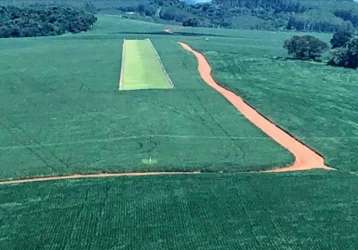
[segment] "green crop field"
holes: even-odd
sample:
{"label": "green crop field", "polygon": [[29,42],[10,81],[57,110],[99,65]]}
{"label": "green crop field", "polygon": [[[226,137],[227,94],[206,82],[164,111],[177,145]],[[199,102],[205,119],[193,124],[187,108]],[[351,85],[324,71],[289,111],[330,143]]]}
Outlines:
{"label": "green crop field", "polygon": [[[187,28],[136,21],[108,15],[101,15],[92,31],[75,35],[0,40],[0,181],[46,175],[65,175],[77,173],[177,171],[199,171],[203,173],[178,176],[146,176],[53,181],[10,185],[0,183],[0,249],[238,249],[355,249],[358,244],[357,162],[358,154],[358,136],[356,104],[358,75],[356,71],[329,67],[321,63],[316,63],[285,60],[286,54],[282,46],[284,40],[296,33],[197,28]],[[213,69],[214,76],[226,87],[236,92],[265,115],[320,152],[337,171],[310,171],[302,173],[273,174],[244,172],[270,169],[291,164],[294,157],[251,124],[220,95],[207,86],[200,78],[194,57],[179,46],[177,41],[183,41],[206,54]],[[120,78],[122,47],[124,40],[142,40],[147,38],[151,40],[175,88],[165,91],[158,89],[144,89],[133,91],[117,91]],[[327,34],[315,34],[327,41],[331,37]],[[175,34],[162,32],[169,27]]]}
{"label": "green crop field", "polygon": [[[245,171],[265,169],[286,165],[293,161],[292,156],[251,124],[220,96],[208,87],[200,80],[195,59],[176,43],[189,36],[172,36],[160,33],[165,26],[128,20],[113,16],[100,16],[98,23],[93,31],[77,35],[68,35],[57,37],[11,39],[0,39],[0,89],[0,179],[19,178],[28,176],[68,174],[75,173],[153,171]],[[158,90],[118,91],[119,73],[121,66],[121,45],[124,39],[143,39],[150,37],[175,87],[169,91]]]}
{"label": "green crop field", "polygon": [[22,185],[0,186],[0,249],[11,249],[15,246],[19,249],[37,249],[41,246],[48,249],[233,249],[355,249],[358,244],[358,204],[356,198],[358,176],[337,173],[313,172],[304,174],[285,174],[281,175],[263,174],[246,175],[242,174],[232,175],[203,174],[194,176],[168,177],[134,177],[46,183],[37,183]]}
{"label": "green crop field", "polygon": [[172,88],[173,85],[165,70],[157,53],[152,43],[148,38],[143,40],[124,40],[123,44],[122,59],[122,67],[120,79],[120,90],[156,89],[165,89]]}

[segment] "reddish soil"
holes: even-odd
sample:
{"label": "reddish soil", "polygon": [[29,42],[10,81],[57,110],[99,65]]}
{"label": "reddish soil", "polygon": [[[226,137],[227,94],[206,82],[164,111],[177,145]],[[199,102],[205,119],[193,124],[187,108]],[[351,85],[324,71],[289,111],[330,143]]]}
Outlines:
{"label": "reddish soil", "polygon": [[202,79],[212,88],[223,96],[252,123],[270,137],[293,154],[295,158],[294,162],[291,166],[280,168],[275,168],[275,169],[262,172],[282,172],[299,171],[315,169],[324,169],[328,170],[332,169],[325,165],[324,158],[316,152],[292,136],[265,117],[259,113],[239,96],[223,87],[213,79],[210,66],[204,55],[194,50],[187,44],[180,42],[179,44],[186,50],[194,54],[198,62],[198,70]]}

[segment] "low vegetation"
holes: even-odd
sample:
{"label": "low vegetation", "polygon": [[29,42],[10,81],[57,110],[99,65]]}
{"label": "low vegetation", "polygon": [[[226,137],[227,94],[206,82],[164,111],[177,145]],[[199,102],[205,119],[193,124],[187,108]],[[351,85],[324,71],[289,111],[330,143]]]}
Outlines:
{"label": "low vegetation", "polygon": [[0,38],[15,37],[25,37],[44,36],[59,35],[68,32],[75,33],[90,30],[97,19],[94,15],[78,9],[67,7],[44,7],[20,8],[11,6],[7,7],[0,7]]}

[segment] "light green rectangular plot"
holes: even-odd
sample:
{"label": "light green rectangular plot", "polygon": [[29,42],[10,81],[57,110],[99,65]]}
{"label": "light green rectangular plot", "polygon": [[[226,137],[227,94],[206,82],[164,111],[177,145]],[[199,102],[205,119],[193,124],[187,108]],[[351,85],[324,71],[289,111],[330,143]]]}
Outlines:
{"label": "light green rectangular plot", "polygon": [[153,89],[166,89],[173,88],[173,85],[161,61],[159,56],[152,43],[148,38],[144,40],[124,40],[122,56],[122,66],[119,86],[119,90]]}

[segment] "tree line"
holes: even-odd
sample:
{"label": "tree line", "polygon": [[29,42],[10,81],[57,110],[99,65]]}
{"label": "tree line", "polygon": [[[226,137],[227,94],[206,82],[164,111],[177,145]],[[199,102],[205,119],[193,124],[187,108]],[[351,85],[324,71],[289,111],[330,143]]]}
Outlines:
{"label": "tree line", "polygon": [[353,30],[358,28],[358,5],[352,1],[337,0],[335,1],[328,0],[319,2],[319,4],[311,4],[315,1],[297,0],[213,0],[213,4],[210,4],[211,12],[217,12],[218,7],[223,15],[223,19],[230,23],[234,22],[237,16],[253,16],[259,19],[258,23],[251,27],[262,29],[273,29],[305,31],[332,32],[342,30]]}
{"label": "tree line", "polygon": [[120,5],[119,9],[125,12],[135,12],[141,15],[181,23],[185,25],[198,26],[221,27],[242,27],[254,29],[285,30],[329,32],[333,32],[343,30],[351,31],[358,28],[358,4],[352,1],[342,0],[334,0],[319,1],[315,4],[316,1],[306,0],[212,0],[211,2],[191,5],[179,0],[158,0],[134,1],[130,4],[126,3],[122,8]]}
{"label": "tree line", "polygon": [[22,8],[11,6],[0,6],[0,38],[15,37],[25,37],[44,36],[59,35],[67,32],[76,33],[89,30],[98,19],[92,14],[82,10],[70,7],[32,7]]}
{"label": "tree line", "polygon": [[[40,4],[53,2],[66,4],[70,6],[87,6],[86,10],[98,10],[102,12],[108,11],[118,13],[130,17],[134,14],[151,19],[178,23],[188,26],[220,27],[274,30],[292,30],[308,32],[314,31],[325,32],[347,31],[351,32],[358,29],[358,4],[348,0],[234,0],[213,0],[208,3],[192,4],[188,4],[181,0],[132,0],[128,1],[108,0],[28,0],[30,4],[38,3]],[[64,30],[69,31],[68,24],[64,23],[53,28],[53,24],[40,30],[36,32],[40,35],[42,33],[60,33]],[[16,27],[13,32],[17,34]],[[32,24],[26,24],[26,28]],[[51,31],[44,31],[43,29],[48,29]],[[8,0],[10,3],[15,1]],[[29,27],[30,32],[33,33]]]}
{"label": "tree line", "polygon": [[[102,12],[119,13],[122,15],[131,17],[134,13],[147,19],[166,21],[183,24],[189,26],[223,27],[256,29],[275,30],[292,30],[308,32],[314,31],[323,32],[333,32],[341,30],[351,31],[358,29],[358,4],[351,0],[213,0],[208,3],[189,4],[182,0],[75,0],[21,0],[21,4],[28,6],[32,4],[65,4],[69,6],[79,7],[90,4],[94,8]],[[16,4],[18,0],[0,0],[1,3]]]}

